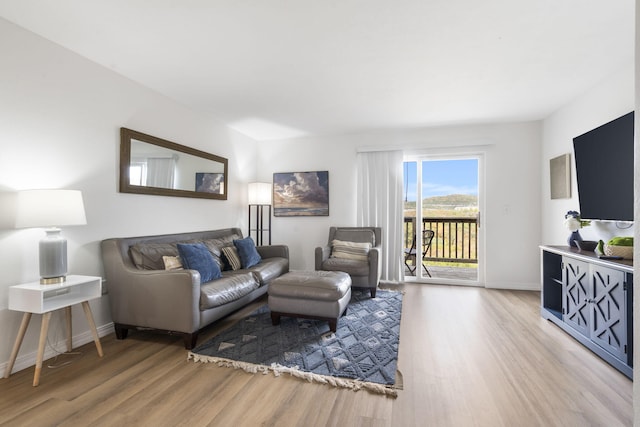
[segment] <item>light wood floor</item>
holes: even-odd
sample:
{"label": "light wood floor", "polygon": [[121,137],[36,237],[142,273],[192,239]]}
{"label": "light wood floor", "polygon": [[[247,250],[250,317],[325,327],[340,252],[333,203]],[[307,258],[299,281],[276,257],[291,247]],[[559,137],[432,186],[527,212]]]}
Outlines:
{"label": "light wood floor", "polygon": [[[464,267],[442,266],[427,264],[428,269],[431,278],[437,281],[437,279],[445,279],[464,280],[473,281],[477,280],[478,272],[477,265],[473,264]],[[405,279],[415,277],[405,266],[404,271]]]}
{"label": "light wood floor", "polygon": [[[399,368],[403,377],[404,388],[396,399],[309,383],[293,378],[257,374],[188,361],[181,339],[152,333],[132,332],[127,340],[117,342],[111,334],[102,340],[105,356],[99,359],[92,343],[80,348],[84,355],[65,368],[43,370],[39,388],[31,387],[33,368],[16,373],[8,379],[0,379],[0,424],[15,426],[179,426],[415,426],[615,426],[632,424],[632,382],[626,378],[559,329],[539,316],[539,293],[413,284],[406,286],[400,339]],[[200,340],[206,339],[234,320],[230,319],[207,328]],[[254,310],[254,304],[234,315],[235,319]]]}

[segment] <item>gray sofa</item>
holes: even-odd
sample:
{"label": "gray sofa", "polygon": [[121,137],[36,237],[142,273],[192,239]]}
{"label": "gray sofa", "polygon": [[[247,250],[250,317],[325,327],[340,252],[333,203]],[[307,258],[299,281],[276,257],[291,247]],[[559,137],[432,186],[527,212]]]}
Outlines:
{"label": "gray sofa", "polygon": [[101,244],[107,289],[117,339],[125,339],[129,329],[154,329],[182,335],[187,349],[193,348],[196,344],[198,333],[202,328],[244,306],[267,292],[269,282],[289,271],[288,246],[279,245],[256,247],[262,259],[260,263],[248,269],[222,270],[222,277],[202,284],[197,270],[165,270],[162,256],[178,256],[177,243],[203,243],[216,259],[225,263],[220,249],[224,246],[233,246],[233,240],[243,238],[239,228],[227,228],[218,230],[150,236],[106,239]]}

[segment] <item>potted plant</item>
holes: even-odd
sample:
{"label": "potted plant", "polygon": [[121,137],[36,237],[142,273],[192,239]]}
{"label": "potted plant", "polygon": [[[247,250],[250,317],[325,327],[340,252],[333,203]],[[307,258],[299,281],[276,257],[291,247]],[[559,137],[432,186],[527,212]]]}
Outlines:
{"label": "potted plant", "polygon": [[579,212],[575,211],[568,211],[565,215],[565,219],[564,223],[565,227],[571,231],[571,233],[568,238],[567,242],[570,247],[577,247],[576,241],[582,241],[582,237],[580,235],[578,230],[583,227],[590,225],[590,221],[586,220],[582,220]]}

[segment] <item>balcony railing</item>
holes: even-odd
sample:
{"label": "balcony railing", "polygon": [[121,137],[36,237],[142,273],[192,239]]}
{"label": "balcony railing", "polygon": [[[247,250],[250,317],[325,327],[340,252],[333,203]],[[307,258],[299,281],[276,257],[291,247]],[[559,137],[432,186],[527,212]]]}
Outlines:
{"label": "balcony railing", "polygon": [[[434,231],[434,237],[424,259],[428,261],[441,262],[477,263],[477,235],[478,229],[477,218],[473,217],[468,218],[458,217],[449,218],[439,217],[431,217],[427,218],[423,218],[423,230],[429,229]],[[404,217],[404,239],[405,247],[411,247],[414,235],[416,217]]]}

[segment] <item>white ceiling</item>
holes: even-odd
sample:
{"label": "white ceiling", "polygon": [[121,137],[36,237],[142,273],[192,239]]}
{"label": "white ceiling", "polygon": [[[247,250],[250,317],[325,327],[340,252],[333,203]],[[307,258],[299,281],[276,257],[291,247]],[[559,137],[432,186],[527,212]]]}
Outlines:
{"label": "white ceiling", "polygon": [[196,110],[212,115],[257,140],[299,136],[446,125],[542,119],[609,75],[633,63],[635,0],[212,0],[0,0],[0,16]]}

